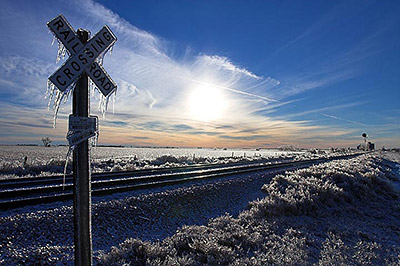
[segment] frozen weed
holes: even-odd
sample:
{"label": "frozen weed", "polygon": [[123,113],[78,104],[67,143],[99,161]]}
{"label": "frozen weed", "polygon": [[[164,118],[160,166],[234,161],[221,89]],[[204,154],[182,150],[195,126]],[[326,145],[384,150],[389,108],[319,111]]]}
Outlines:
{"label": "frozen weed", "polygon": [[[293,265],[315,264],[324,265],[380,264],[385,261],[392,264],[399,260],[398,249],[389,244],[381,244],[375,233],[371,234],[361,232],[375,229],[367,226],[357,232],[353,229],[355,224],[339,222],[348,220],[347,216],[359,217],[359,223],[363,223],[365,217],[381,219],[379,213],[386,207],[392,212],[393,200],[398,200],[398,195],[386,177],[386,172],[381,168],[379,159],[372,156],[362,157],[349,160],[339,160],[281,174],[274,177],[270,183],[263,186],[262,190],[266,193],[266,197],[249,203],[249,209],[240,213],[237,218],[227,215],[210,220],[207,226],[183,226],[175,234],[161,242],[142,242],[138,240],[128,240],[100,259],[104,265],[116,265],[121,262],[133,265],[272,265],[280,264]],[[395,231],[400,229],[398,222],[390,228]],[[385,253],[384,249],[396,249],[398,252]],[[323,223],[331,225],[336,230],[330,231]],[[370,241],[363,240],[367,235],[374,236]],[[318,221],[319,225],[312,228],[313,221]],[[341,235],[336,232],[342,230]]]}

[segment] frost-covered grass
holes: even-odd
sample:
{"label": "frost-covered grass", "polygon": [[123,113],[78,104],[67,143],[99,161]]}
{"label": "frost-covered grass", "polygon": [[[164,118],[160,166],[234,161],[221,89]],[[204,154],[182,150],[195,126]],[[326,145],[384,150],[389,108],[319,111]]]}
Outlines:
{"label": "frost-covered grass", "polygon": [[[125,171],[150,168],[187,166],[197,164],[226,164],[242,162],[273,162],[293,159],[297,160],[328,157],[346,153],[344,152],[331,152],[310,150],[309,152],[293,152],[273,150],[264,150],[260,151],[252,150],[225,150],[203,149],[187,149],[141,148],[126,148],[104,147],[91,148],[91,166],[92,172],[102,172]],[[5,179],[23,177],[33,177],[39,175],[46,175],[63,174],[68,148],[64,147],[18,146],[0,146],[0,179]],[[71,157],[67,169],[67,173],[71,173],[72,169]]]}
{"label": "frost-covered grass", "polygon": [[[268,265],[272,264],[319,265],[400,265],[400,189],[395,186],[400,180],[400,173],[395,162],[400,162],[400,154],[388,154],[362,156],[349,160],[339,160],[303,169],[290,171],[276,175],[270,172],[245,175],[224,180],[172,187],[149,193],[128,193],[100,198],[94,197],[92,210],[94,265]],[[69,203],[55,203],[0,213],[0,265],[73,265],[73,238],[72,209]]]}
{"label": "frost-covered grass", "polygon": [[388,173],[380,158],[365,156],[350,160],[339,160],[275,176],[271,183],[264,185],[262,189],[266,194],[265,198],[250,202],[248,210],[241,212],[236,218],[229,215],[210,220],[208,224],[203,226],[183,226],[173,235],[161,241],[150,242],[132,238],[125,241],[100,258],[100,264],[107,265],[261,265],[280,264],[303,265],[308,264],[333,265],[400,265],[400,207],[399,194],[388,177],[394,173]]}

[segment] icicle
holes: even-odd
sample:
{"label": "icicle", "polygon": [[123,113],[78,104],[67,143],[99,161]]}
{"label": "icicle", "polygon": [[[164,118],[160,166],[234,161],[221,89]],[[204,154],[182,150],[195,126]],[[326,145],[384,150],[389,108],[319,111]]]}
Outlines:
{"label": "icicle", "polygon": [[100,97],[99,105],[99,109],[102,114],[103,119],[105,118],[105,114],[108,108],[108,106],[110,95],[106,97],[105,96],[101,94]]}
{"label": "icicle", "polygon": [[54,96],[54,93],[56,90],[55,86],[49,79],[47,83],[47,88],[46,92],[45,99],[48,98],[48,110],[50,110],[50,106]]}
{"label": "icicle", "polygon": [[63,92],[62,92],[57,89],[54,97],[53,110],[54,114],[53,115],[53,128],[56,128],[56,121],[58,116],[58,112],[61,104],[63,101],[64,99],[64,103],[67,101],[72,93],[74,84],[70,86]]}
{"label": "icicle", "polygon": [[103,63],[105,54],[103,51],[103,54],[102,52],[96,60],[98,64],[103,65]]}
{"label": "icicle", "polygon": [[51,46],[53,46],[56,39],[57,39],[55,35],[53,33],[53,37],[52,41]]}
{"label": "icicle", "polygon": [[66,157],[66,160],[64,168],[63,177],[63,184],[62,186],[64,191],[65,183],[66,175],[68,162],[71,154],[74,149],[74,146],[70,146]]}
{"label": "icicle", "polygon": [[63,104],[64,103],[65,104],[71,96],[71,95],[73,91],[72,89],[71,89],[67,91],[65,95],[67,96],[65,97],[64,98]]}
{"label": "icicle", "polygon": [[106,50],[100,54],[96,60],[100,65],[103,65],[104,58],[109,51],[111,56],[112,54],[113,46],[115,45],[113,45],[111,46]]}
{"label": "icicle", "polygon": [[67,50],[62,43],[62,42],[57,39],[58,45],[58,49],[57,53],[56,62],[57,63],[62,59],[64,59],[67,52]]}
{"label": "icicle", "polygon": [[51,88],[52,83],[49,79],[47,82],[46,92],[45,94],[45,98],[46,100],[49,95]]}
{"label": "icicle", "polygon": [[89,89],[90,96],[92,96],[92,94],[94,95],[95,90],[95,86],[94,82],[90,79],[89,80],[89,85],[88,89]]}
{"label": "icicle", "polygon": [[[89,142],[90,146],[97,147],[98,140],[99,136],[99,132],[98,129],[95,133],[95,136],[89,139]],[[98,128],[98,125],[97,126]]]}
{"label": "icicle", "polygon": [[113,115],[115,113],[115,109],[116,95],[116,89],[113,93]]}
{"label": "icicle", "polygon": [[111,57],[112,55],[114,45],[112,45],[109,50],[109,53]]}
{"label": "icicle", "polygon": [[99,130],[97,130],[96,133],[95,137],[93,138],[94,144],[93,142],[94,146],[94,147],[98,147],[97,146],[99,135]]}
{"label": "icicle", "polygon": [[107,96],[107,97],[102,94],[100,90],[99,89],[100,97],[99,102],[99,106],[98,108],[99,110],[102,114],[103,120],[105,117],[105,115],[108,109],[108,107],[110,99],[111,98],[113,105],[113,114],[115,110],[116,92],[116,91],[113,92]]}
{"label": "icicle", "polygon": [[60,105],[60,101],[61,102],[63,97],[63,93],[58,90],[57,90],[56,94],[54,98],[53,111],[54,111],[53,116],[53,128],[56,128],[56,122],[59,109]]}

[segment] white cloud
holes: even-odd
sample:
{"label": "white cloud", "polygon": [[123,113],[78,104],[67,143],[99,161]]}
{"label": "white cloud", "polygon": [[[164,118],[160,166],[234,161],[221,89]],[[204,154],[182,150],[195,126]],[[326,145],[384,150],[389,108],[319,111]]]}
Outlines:
{"label": "white cloud", "polygon": [[[48,2],[49,8],[44,8],[40,15],[28,15],[30,23],[44,30],[37,31],[35,37],[25,23],[8,15],[7,23],[13,24],[15,47],[8,48],[0,42],[0,46],[5,52],[0,52],[0,85],[2,89],[12,84],[20,88],[28,84],[21,94],[31,101],[31,105],[35,105],[39,113],[47,106],[44,96],[47,77],[61,64],[55,65],[56,47],[50,47],[52,36],[45,27],[46,21],[56,16],[52,8],[62,3],[66,9],[62,11],[74,28],[83,27],[95,32],[107,23],[118,38],[111,57],[107,55],[104,61],[104,67],[118,85],[117,95],[115,103],[115,112],[107,115],[107,121],[118,121],[125,125],[125,130],[153,130],[157,127],[173,132],[176,125],[185,125],[185,132],[200,135],[239,134],[239,137],[248,138],[243,132],[253,132],[277,142],[285,137],[295,140],[303,133],[313,129],[316,135],[318,130],[327,130],[317,126],[313,126],[307,121],[288,122],[286,117],[274,118],[261,115],[262,111],[272,112],[276,108],[289,104],[296,100],[283,101],[282,98],[349,77],[333,75],[323,78],[315,76],[303,76],[286,85],[271,77],[262,76],[234,63],[227,57],[190,52],[183,58],[177,59],[170,55],[170,44],[165,40],[134,26],[103,6],[90,0],[60,1]],[[224,112],[228,115],[219,120],[207,122],[197,121],[188,111],[187,100],[191,93],[200,85],[210,86],[214,90],[220,90],[222,97],[227,103]],[[25,12],[37,13],[37,7],[27,4],[27,8],[20,10],[10,10],[20,17],[25,17]],[[66,118],[70,111],[70,103],[66,103],[60,113],[62,117],[58,124],[65,125]],[[91,98],[92,105],[91,112],[96,113],[95,103],[101,98],[97,92]],[[36,47],[32,53],[26,53],[27,47]],[[20,104],[26,103],[19,97],[13,99]],[[29,116],[29,112],[23,111],[18,116]],[[3,32],[7,36],[12,35],[11,31]],[[3,121],[12,119],[3,115]],[[22,127],[21,130],[32,129],[32,127]],[[35,95],[35,98],[30,99],[28,95]],[[10,99],[2,98],[3,102]],[[17,113],[19,108],[13,108]],[[319,109],[324,112],[329,109]],[[32,37],[25,40],[25,36]],[[12,55],[5,55],[9,51]],[[115,132],[108,128],[108,132]]]}

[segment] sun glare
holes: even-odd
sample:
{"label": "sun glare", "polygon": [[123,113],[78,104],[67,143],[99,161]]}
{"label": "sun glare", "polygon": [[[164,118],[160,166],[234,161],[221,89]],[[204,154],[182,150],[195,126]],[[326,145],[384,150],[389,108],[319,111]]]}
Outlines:
{"label": "sun glare", "polygon": [[228,105],[227,101],[222,92],[221,89],[212,86],[206,85],[202,85],[193,89],[193,90],[189,97],[188,101],[188,105],[191,117],[197,120],[205,121],[206,122],[216,120],[222,118],[226,109]]}

